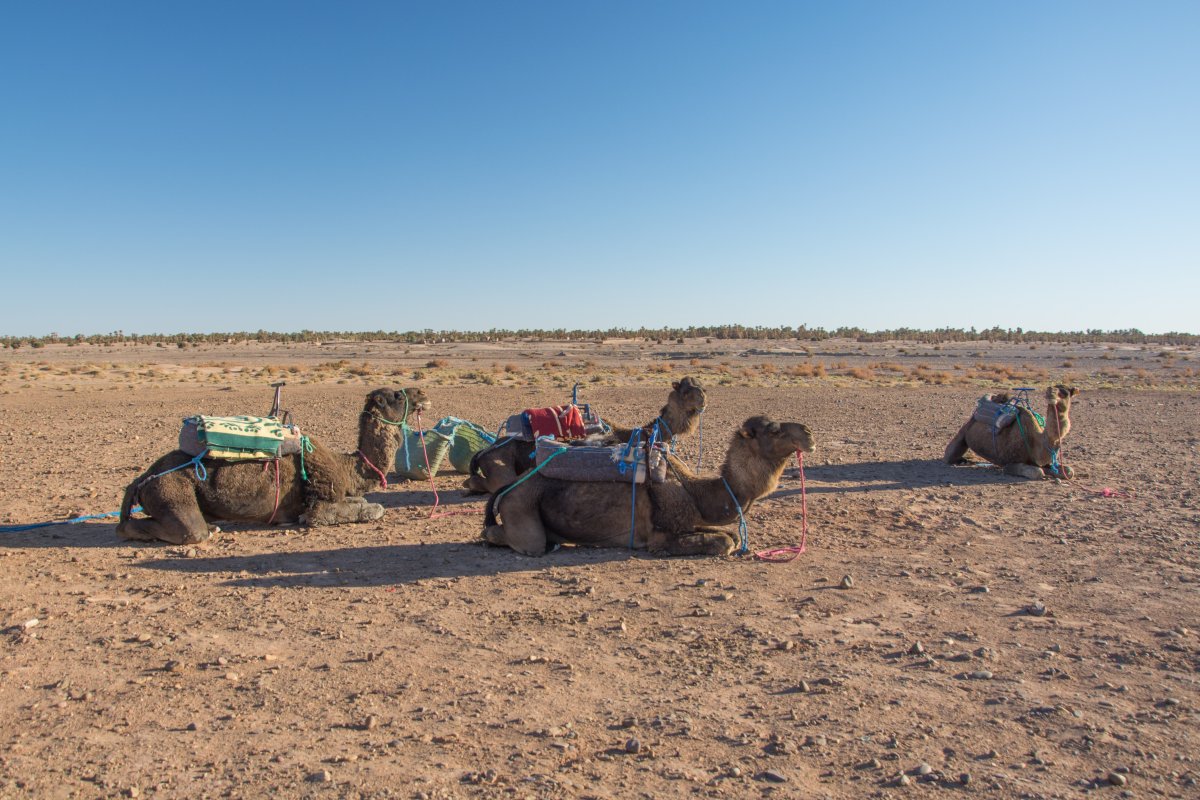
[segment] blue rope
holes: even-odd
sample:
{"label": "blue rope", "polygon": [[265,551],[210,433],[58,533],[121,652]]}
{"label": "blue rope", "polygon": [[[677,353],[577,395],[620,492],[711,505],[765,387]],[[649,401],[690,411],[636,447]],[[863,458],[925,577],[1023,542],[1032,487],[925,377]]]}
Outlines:
{"label": "blue rope", "polygon": [[722,476],[723,483],[733,501],[738,513],[739,521],[739,526],[740,548],[736,554],[743,555],[748,552],[748,527],[744,517],[742,508],[726,479]]}
{"label": "blue rope", "polygon": [[[22,525],[0,526],[0,533],[9,533],[20,532],[47,527],[79,523],[91,520],[120,516],[121,511],[114,511],[105,513],[83,516],[60,521],[53,521]],[[140,505],[131,509],[131,513],[137,513],[143,511]]]}
{"label": "blue rope", "polygon": [[142,485],[172,472],[193,466],[196,478],[201,481],[206,481],[208,476],[207,470],[201,459],[208,453],[207,449],[195,456],[189,461],[167,470],[148,476],[138,484]]}

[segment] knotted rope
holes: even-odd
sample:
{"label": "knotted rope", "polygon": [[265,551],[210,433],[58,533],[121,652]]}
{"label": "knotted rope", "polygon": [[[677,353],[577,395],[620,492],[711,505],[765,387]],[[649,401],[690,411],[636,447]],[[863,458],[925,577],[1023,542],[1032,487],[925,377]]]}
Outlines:
{"label": "knotted rope", "polygon": [[806,543],[808,528],[805,476],[803,466],[803,452],[798,450],[796,455],[801,483],[802,536],[801,543],[797,546],[788,546],[769,549],[755,553],[755,559],[775,563],[783,563],[790,562],[806,551]]}

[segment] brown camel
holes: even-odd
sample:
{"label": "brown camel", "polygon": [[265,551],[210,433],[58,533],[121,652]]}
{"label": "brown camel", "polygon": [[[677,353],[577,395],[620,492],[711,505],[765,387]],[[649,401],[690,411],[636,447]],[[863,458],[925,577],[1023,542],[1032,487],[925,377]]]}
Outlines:
{"label": "brown camel", "polygon": [[[1019,407],[1015,421],[994,433],[991,425],[972,416],[961,428],[946,448],[944,459],[947,464],[970,463],[963,458],[968,448],[993,464],[1003,467],[1006,474],[1030,479],[1046,477],[1044,469],[1055,463],[1058,451],[1071,426],[1069,415],[1072,398],[1078,394],[1077,388],[1057,385],[1047,389],[1046,394],[1048,406],[1043,427],[1028,408]],[[1002,404],[1009,401],[1009,395],[1002,393],[987,398],[993,402]],[[1063,464],[1060,469],[1064,477],[1071,477],[1072,471]]]}
{"label": "brown camel", "polygon": [[[509,438],[478,452],[472,458],[469,477],[464,482],[464,488],[473,493],[493,493],[510,484],[519,476],[533,467],[535,446],[533,441]],[[660,423],[660,436],[669,439],[693,434],[700,423],[700,416],[706,406],[706,395],[699,382],[689,376],[672,384],[673,388],[657,418],[641,428],[647,435],[656,422]],[[589,443],[611,443],[628,441],[636,429],[611,424],[611,431],[600,440],[589,439]]]}
{"label": "brown camel", "polygon": [[[631,484],[620,482],[579,482],[554,479],[536,473],[488,500],[483,537],[489,544],[507,546],[525,555],[542,556],[550,545],[564,542],[605,547],[631,547],[669,555],[725,555],[732,551],[737,541],[736,534],[708,526],[731,524],[738,520],[738,505],[746,513],[756,500],[774,491],[788,459],[798,451],[813,452],[813,435],[803,423],[778,423],[763,415],[749,418],[733,437],[719,477],[695,477],[675,456],[668,457],[678,482]],[[630,502],[636,490],[635,510],[631,515]],[[498,523],[497,512],[504,518]]]}
{"label": "brown camel", "polygon": [[[383,514],[383,506],[363,500],[363,492],[381,482],[399,443],[407,413],[429,409],[429,400],[421,389],[377,389],[368,394],[361,416],[357,452],[338,455],[314,440],[312,451],[302,454],[307,481],[301,475],[301,455],[286,455],[275,461],[222,461],[206,458],[201,461],[208,475],[202,480],[192,466],[171,470],[193,460],[180,449],[162,456],[125,490],[117,532],[122,538],[145,541],[160,540],[175,544],[203,542],[220,529],[208,521],[295,522],[314,526],[378,520]],[[132,518],[131,509],[139,501],[149,518]]]}

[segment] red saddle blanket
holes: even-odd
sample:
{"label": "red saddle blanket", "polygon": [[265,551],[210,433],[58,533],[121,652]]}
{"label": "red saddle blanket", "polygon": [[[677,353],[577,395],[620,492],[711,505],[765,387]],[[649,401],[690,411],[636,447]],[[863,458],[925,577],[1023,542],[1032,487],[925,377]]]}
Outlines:
{"label": "red saddle blanket", "polygon": [[530,426],[534,438],[542,436],[552,436],[563,439],[570,438],[581,438],[587,435],[582,414],[578,406],[571,404],[562,406],[533,409],[528,409],[523,412]]}

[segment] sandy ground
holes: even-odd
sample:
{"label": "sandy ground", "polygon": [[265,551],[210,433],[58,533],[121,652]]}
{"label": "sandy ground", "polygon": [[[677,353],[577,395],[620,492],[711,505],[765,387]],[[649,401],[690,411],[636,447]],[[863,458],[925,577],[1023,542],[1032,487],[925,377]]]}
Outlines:
{"label": "sandy ground", "polygon": [[[362,396],[373,386],[420,384],[434,400],[430,420],[453,414],[493,427],[512,411],[563,400],[576,376],[594,376],[583,397],[622,423],[651,419],[674,377],[696,373],[711,391],[703,432],[703,466],[714,469],[735,426],[756,412],[811,425],[819,448],[806,462],[809,551],[787,565],[742,558],[657,559],[628,551],[566,548],[536,560],[478,544],[481,501],[461,496],[452,472],[436,478],[442,508],[470,513],[431,519],[431,486],[405,482],[369,496],[389,509],[378,523],[321,529],[233,526],[199,548],[124,544],[105,520],[0,535],[0,797],[345,797],[923,797],[940,790],[991,797],[1200,797],[1198,741],[1200,590],[1198,466],[1200,403],[1194,381],[1195,354],[1133,348],[913,347],[823,343],[808,354],[778,343],[616,344],[398,348],[343,345],[266,349],[49,348],[0,353],[0,524],[29,523],[116,510],[125,485],[174,442],[182,415],[263,412],[269,405],[268,378],[288,377],[285,402],[308,433],[349,451]],[[1047,383],[1067,376],[1082,386],[1064,456],[1081,474],[1074,484],[1012,480],[987,467],[949,468],[941,452],[984,389],[1008,387],[979,378],[1000,363]],[[751,548],[759,550],[801,541],[800,479],[792,468],[776,493],[748,513]],[[822,379],[793,374],[793,365],[824,358],[833,374]],[[950,381],[920,379],[917,360]],[[874,374],[863,381],[841,375],[860,365]],[[1106,486],[1135,496],[1104,497]]]}

